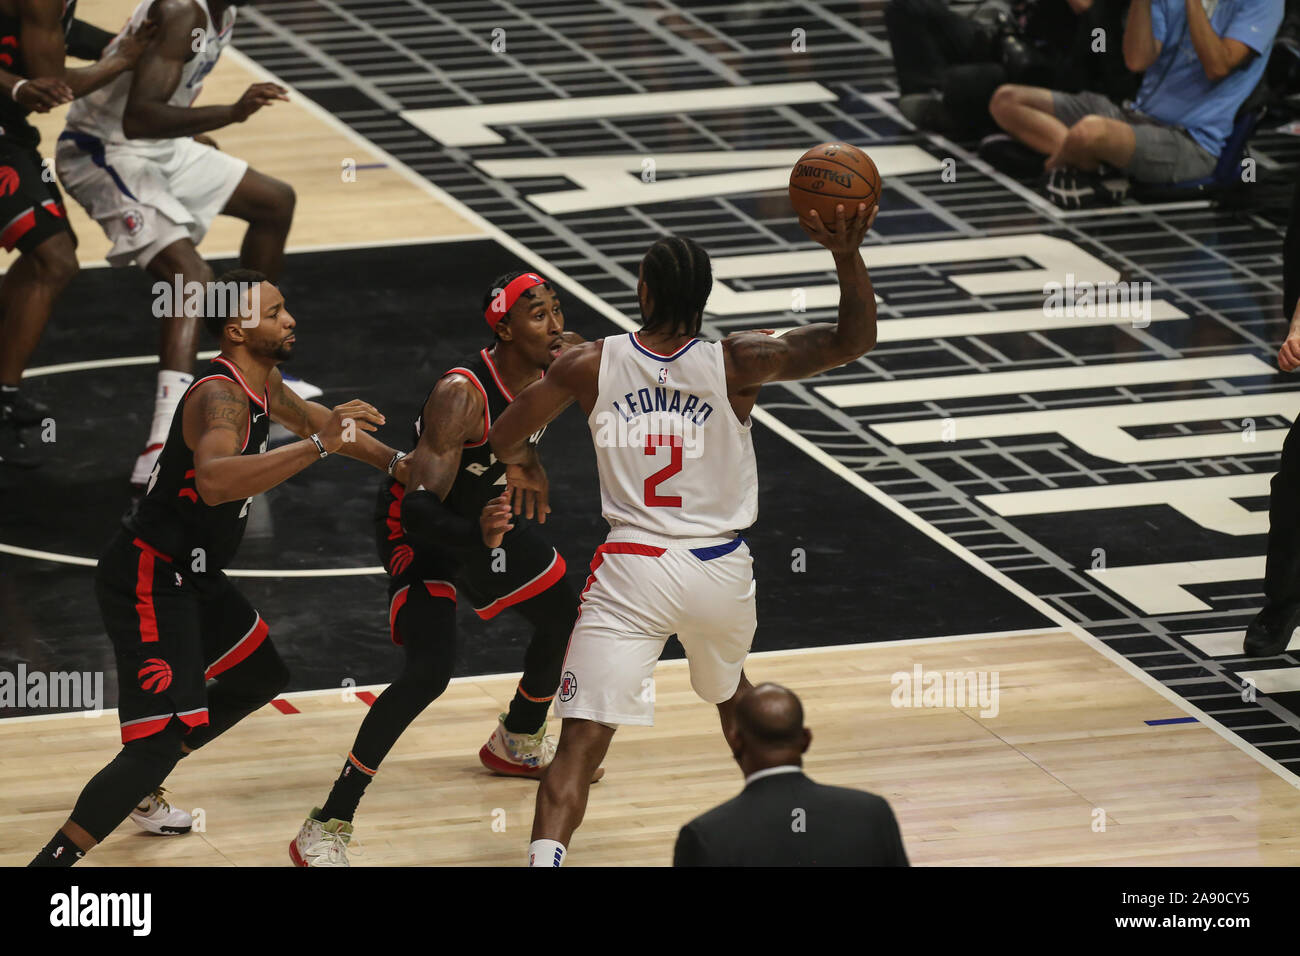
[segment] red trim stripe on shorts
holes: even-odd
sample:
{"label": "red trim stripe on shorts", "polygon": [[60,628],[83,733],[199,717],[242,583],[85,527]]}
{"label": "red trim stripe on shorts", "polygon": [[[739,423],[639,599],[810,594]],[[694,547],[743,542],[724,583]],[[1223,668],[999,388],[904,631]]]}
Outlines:
{"label": "red trim stripe on shorts", "polygon": [[499,598],[482,608],[476,608],[476,613],[484,620],[490,619],[509,607],[527,600],[546,590],[562,578],[566,572],[566,565],[561,555],[553,549],[554,557],[550,565],[533,579],[510,593]]}

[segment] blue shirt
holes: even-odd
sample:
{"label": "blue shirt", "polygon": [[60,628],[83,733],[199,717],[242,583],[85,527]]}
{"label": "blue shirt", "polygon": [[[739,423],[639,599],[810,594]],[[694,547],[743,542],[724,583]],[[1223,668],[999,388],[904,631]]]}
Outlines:
{"label": "blue shirt", "polygon": [[1210,17],[1211,28],[1223,39],[1234,38],[1257,53],[1217,83],[1208,79],[1191,39],[1184,0],[1151,0],[1152,35],[1162,46],[1157,60],[1145,73],[1135,103],[1137,109],[1162,123],[1185,128],[1197,144],[1216,157],[1221,153],[1239,107],[1256,87],[1266,66],[1284,11],[1284,0],[1219,0]]}

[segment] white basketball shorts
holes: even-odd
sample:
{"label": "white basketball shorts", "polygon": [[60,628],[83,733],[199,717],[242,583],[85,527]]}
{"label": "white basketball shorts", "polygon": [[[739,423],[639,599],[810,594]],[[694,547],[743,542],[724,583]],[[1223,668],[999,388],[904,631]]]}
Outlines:
{"label": "white basketball shorts", "polygon": [[654,703],[653,671],[669,636],[676,633],[687,655],[692,687],[702,699],[716,705],[735,694],[756,627],[755,588],[750,550],[741,538],[725,544],[696,548],[668,548],[627,541],[608,541],[598,547],[565,658],[554,710],[558,717],[588,718],[609,725],[653,725]]}
{"label": "white basketball shorts", "polygon": [[136,262],[145,267],[162,248],[187,237],[196,245],[204,238],[214,218],[223,210],[248,169],[247,162],[186,137],[138,145],[106,144],[90,135],[68,129],[60,136],[56,150],[56,171],[63,186],[101,227],[114,244],[107,258],[115,268]]}

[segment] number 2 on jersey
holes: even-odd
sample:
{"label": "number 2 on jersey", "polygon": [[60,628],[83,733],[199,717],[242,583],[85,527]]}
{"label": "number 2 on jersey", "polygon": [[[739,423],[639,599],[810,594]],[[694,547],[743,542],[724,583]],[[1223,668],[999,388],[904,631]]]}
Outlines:
{"label": "number 2 on jersey", "polygon": [[661,495],[656,492],[657,486],[682,470],[683,464],[683,438],[677,435],[651,434],[646,436],[645,455],[655,455],[660,446],[670,446],[671,458],[670,463],[644,480],[644,504],[650,507],[682,507],[681,496]]}

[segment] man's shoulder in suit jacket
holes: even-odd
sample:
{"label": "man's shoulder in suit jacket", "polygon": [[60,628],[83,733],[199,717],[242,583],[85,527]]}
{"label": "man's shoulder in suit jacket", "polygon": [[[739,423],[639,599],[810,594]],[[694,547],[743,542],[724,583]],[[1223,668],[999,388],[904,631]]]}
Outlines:
{"label": "man's shoulder in suit jacket", "polygon": [[886,801],[878,795],[859,790],[818,784],[800,772],[766,776],[752,782],[736,797],[688,823],[679,834],[674,859],[675,866],[908,866],[895,816]]}

